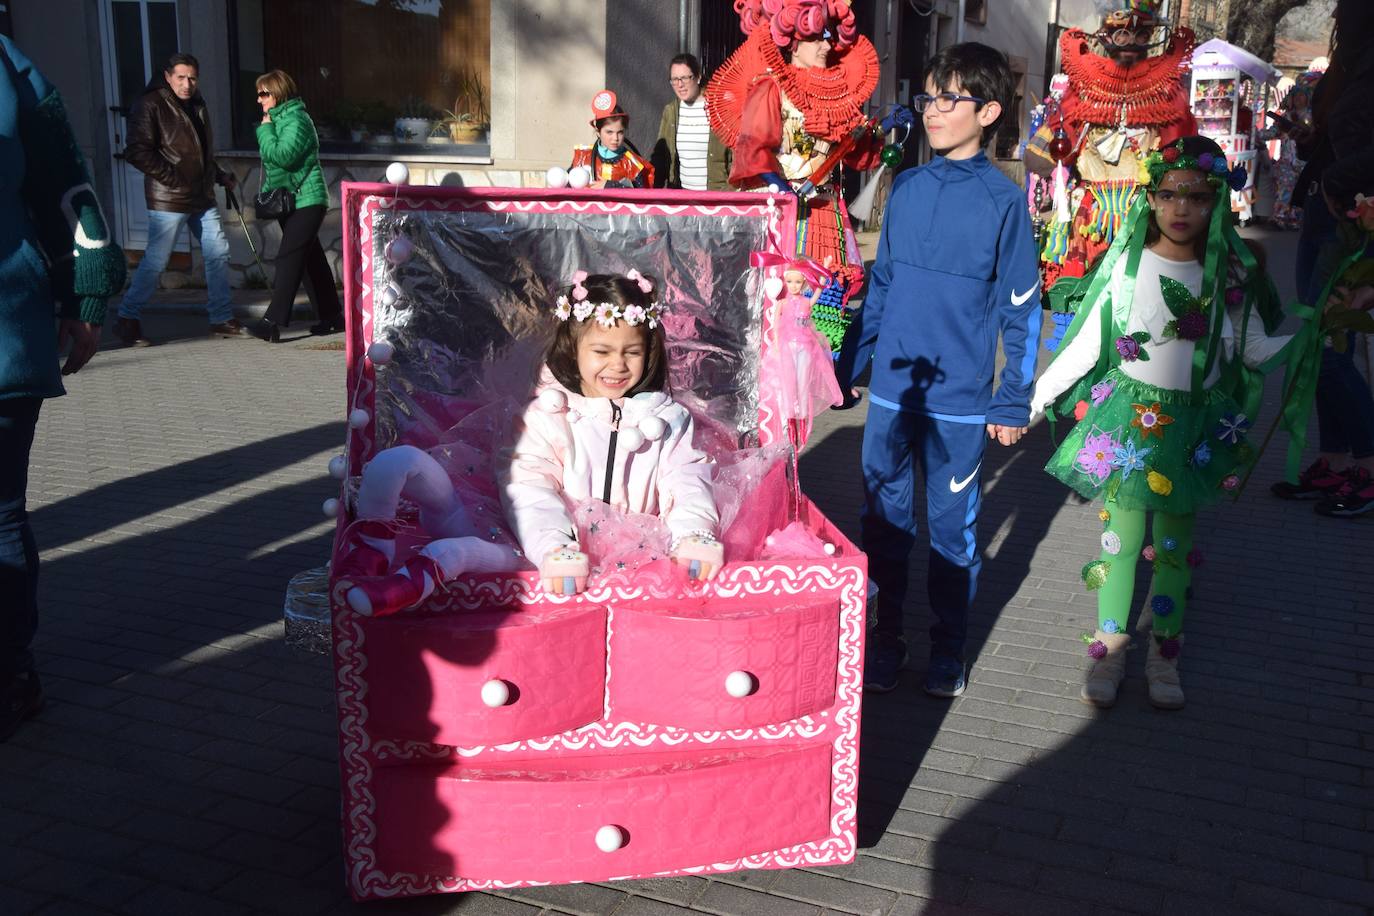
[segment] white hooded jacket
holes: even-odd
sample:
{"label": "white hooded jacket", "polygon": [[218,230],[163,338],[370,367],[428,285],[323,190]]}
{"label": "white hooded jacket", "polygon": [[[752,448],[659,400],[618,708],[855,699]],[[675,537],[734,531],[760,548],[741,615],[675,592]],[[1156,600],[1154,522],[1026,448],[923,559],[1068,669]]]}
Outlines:
{"label": "white hooded jacket", "polygon": [[713,462],[693,446],[693,425],[690,413],[663,392],[644,392],[617,404],[607,398],[589,398],[567,391],[546,372],[541,380],[540,393],[525,411],[512,446],[504,450],[498,463],[498,478],[504,510],[527,558],[537,566],[554,550],[577,541],[577,529],[568,506],[587,499],[601,499],[623,511],[659,515],[670,530],[674,543],[691,534],[716,536],[719,520],[711,486]]}

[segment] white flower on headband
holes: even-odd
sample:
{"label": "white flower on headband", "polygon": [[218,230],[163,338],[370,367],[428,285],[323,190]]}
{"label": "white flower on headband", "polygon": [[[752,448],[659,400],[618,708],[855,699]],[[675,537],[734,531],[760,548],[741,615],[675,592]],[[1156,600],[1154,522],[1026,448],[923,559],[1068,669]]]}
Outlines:
{"label": "white flower on headband", "polygon": [[579,321],[586,320],[593,312],[595,308],[595,304],[585,301],[579,301],[572,309],[573,316]]}
{"label": "white flower on headband", "polygon": [[572,306],[566,296],[559,296],[556,302],[554,313],[557,318],[562,321],[566,321],[572,313]]}
{"label": "white flower on headband", "polygon": [[645,309],[645,314],[649,328],[652,330],[657,328],[663,311],[660,305],[654,304]]}
{"label": "white flower on headband", "polygon": [[621,316],[621,311],[619,307],[611,303],[600,303],[595,306],[595,316],[598,323],[607,328],[612,327]]}
{"label": "white flower on headband", "polygon": [[621,318],[630,326],[635,326],[647,320],[647,312],[642,306],[634,305],[629,305],[624,307],[621,314]]}

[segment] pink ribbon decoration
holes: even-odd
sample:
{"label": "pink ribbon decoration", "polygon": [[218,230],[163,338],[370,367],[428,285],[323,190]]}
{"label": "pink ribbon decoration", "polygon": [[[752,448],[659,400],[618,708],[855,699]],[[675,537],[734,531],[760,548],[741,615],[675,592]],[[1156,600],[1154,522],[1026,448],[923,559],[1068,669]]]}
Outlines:
{"label": "pink ribbon decoration", "polygon": [[647,278],[643,277],[637,269],[632,269],[626,273],[626,277],[631,280],[636,281],[641,291],[647,294],[651,293],[653,289],[652,283]]}
{"label": "pink ribbon decoration", "polygon": [[588,275],[585,270],[578,270],[573,274],[572,279],[573,288],[572,295],[574,300],[579,301],[583,301],[587,298],[588,293],[583,284]]}

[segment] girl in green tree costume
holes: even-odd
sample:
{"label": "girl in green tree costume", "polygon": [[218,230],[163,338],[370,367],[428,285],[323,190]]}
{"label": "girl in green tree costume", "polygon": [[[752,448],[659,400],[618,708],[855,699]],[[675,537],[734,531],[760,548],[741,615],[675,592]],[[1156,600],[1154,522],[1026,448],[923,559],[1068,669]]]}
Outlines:
{"label": "girl in green tree costume", "polygon": [[[1047,471],[1083,496],[1104,500],[1101,556],[1084,567],[1083,581],[1100,596],[1097,633],[1083,638],[1094,661],[1081,694],[1083,701],[1103,707],[1114,704],[1123,675],[1137,556],[1153,562],[1152,631],[1146,668],[1150,701],[1159,708],[1178,709],[1185,703],[1177,672],[1190,570],[1202,560],[1193,543],[1194,512],[1236,490],[1255,451],[1246,439],[1260,399],[1263,374],[1284,360],[1289,338],[1269,337],[1282,317],[1271,282],[1231,225],[1226,188],[1244,181],[1243,170],[1229,171],[1224,154],[1211,140],[1190,135],[1148,156],[1139,179],[1149,192],[1136,199],[1123,232],[1092,272],[1080,280],[1063,279],[1051,290],[1056,309],[1069,304],[1077,316],[1032,396],[1032,412],[1070,412],[1078,421],[1046,466]],[[1152,544],[1145,546],[1146,514],[1153,511]]]}

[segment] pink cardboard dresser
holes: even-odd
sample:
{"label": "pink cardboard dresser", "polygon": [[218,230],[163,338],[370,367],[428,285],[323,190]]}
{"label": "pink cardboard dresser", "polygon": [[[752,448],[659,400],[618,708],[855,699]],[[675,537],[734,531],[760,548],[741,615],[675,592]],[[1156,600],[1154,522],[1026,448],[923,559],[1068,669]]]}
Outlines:
{"label": "pink cardboard dresser", "polygon": [[[845,863],[854,857],[866,566],[865,557],[788,483],[789,465],[777,461],[733,478],[734,520],[724,535],[728,566],[708,585],[688,583],[663,560],[628,566],[603,558],[583,595],[546,595],[534,571],[468,576],[446,584],[419,607],[388,617],[361,617],[345,603],[348,575],[334,573],[331,589],[347,879],[354,898],[377,898],[539,884]],[[667,284],[673,385],[698,418],[698,443],[726,458],[738,447],[766,453],[781,431],[768,392],[757,391],[767,277],[759,265],[794,242],[791,197],[646,191],[552,191],[348,184],[344,190],[349,433],[334,568],[353,522],[351,497],[364,464],[382,448],[410,443],[441,458],[464,499],[488,520],[491,541],[513,545],[494,496],[491,462],[534,375],[551,289],[579,268],[611,272],[637,268]],[[797,518],[833,553],[760,560],[765,536]],[[425,539],[412,520],[398,543]]]}

